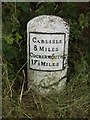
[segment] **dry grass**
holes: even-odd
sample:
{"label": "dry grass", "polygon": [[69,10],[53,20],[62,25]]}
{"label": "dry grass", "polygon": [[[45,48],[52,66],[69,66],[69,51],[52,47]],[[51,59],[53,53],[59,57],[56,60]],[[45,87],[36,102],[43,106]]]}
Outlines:
{"label": "dry grass", "polygon": [[17,93],[13,88],[13,85],[11,88],[12,83],[11,81],[11,84],[8,78],[7,66],[5,62],[3,65],[3,117],[6,118],[45,118],[89,118],[89,109],[90,105],[89,98],[89,90],[88,86],[89,82],[88,79],[88,75],[90,74],[87,70],[87,63],[84,61],[82,61],[81,64],[77,64],[76,68],[75,68],[77,71],[75,75],[72,78],[66,87],[65,90],[60,93],[52,93],[46,96],[43,96],[35,92],[35,90],[23,91],[21,86],[20,92]]}

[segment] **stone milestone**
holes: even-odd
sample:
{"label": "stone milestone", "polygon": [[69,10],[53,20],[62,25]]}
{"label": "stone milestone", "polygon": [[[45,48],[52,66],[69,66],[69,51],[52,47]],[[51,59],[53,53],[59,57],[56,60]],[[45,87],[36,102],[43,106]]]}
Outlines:
{"label": "stone milestone", "polygon": [[27,27],[27,59],[28,83],[28,87],[33,89],[41,93],[42,94],[47,94],[53,91],[53,90],[58,92],[64,88],[66,84],[67,76],[68,63],[67,59],[68,55],[68,51],[69,33],[69,27],[67,22],[66,22],[61,18],[56,16],[48,15],[43,15],[34,18],[28,22]]}

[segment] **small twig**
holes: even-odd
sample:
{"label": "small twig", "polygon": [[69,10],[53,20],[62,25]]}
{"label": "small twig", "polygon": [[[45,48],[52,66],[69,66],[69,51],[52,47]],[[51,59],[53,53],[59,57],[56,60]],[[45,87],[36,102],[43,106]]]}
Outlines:
{"label": "small twig", "polygon": [[[5,71],[3,75],[4,76],[6,76],[6,83],[7,87],[9,87],[10,96],[12,97],[12,91],[10,87],[10,82],[8,78],[8,74],[7,67],[7,61],[6,64],[3,64],[3,67]],[[7,93],[8,93],[8,92],[7,91]]]}
{"label": "small twig", "polygon": [[22,73],[23,71],[23,82],[21,92],[19,100],[21,104],[22,101],[22,97],[24,89],[25,79],[25,71],[23,69]]}
{"label": "small twig", "polygon": [[31,118],[29,119],[32,120],[32,115],[29,115],[26,113],[20,108],[19,107],[19,112],[22,112],[27,118]]}
{"label": "small twig", "polygon": [[39,107],[38,103],[34,94],[33,95],[33,99],[38,109],[39,109]]}
{"label": "small twig", "polygon": [[13,111],[14,109],[13,107],[5,117],[7,118]]}
{"label": "small twig", "polygon": [[55,7],[53,12],[55,12],[55,11],[58,7],[58,5],[55,6],[57,7]]}
{"label": "small twig", "polygon": [[18,75],[22,69],[25,65],[26,65],[27,61],[19,70],[16,75],[16,76],[13,81],[10,87],[10,89],[7,94],[8,95],[11,90],[12,87]]}
{"label": "small twig", "polygon": [[23,95],[27,95],[25,94],[29,93],[31,88],[29,86],[28,90],[23,93]]}
{"label": "small twig", "polygon": [[44,110],[42,101],[41,96],[39,96],[39,100],[42,111]]}

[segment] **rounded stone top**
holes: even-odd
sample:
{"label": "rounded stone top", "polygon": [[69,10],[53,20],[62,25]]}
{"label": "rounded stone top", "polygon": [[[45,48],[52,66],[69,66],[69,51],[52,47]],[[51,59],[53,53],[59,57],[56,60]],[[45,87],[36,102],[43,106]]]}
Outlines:
{"label": "rounded stone top", "polygon": [[40,15],[42,16],[38,16],[29,21],[27,25],[27,28],[29,32],[39,32],[54,33],[58,33],[63,32],[64,33],[69,31],[69,27],[68,23],[64,21],[61,17],[50,15]]}

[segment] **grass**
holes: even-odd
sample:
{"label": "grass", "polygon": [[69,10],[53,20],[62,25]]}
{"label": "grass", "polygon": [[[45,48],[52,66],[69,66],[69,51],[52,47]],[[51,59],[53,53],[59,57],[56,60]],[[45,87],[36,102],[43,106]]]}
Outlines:
{"label": "grass", "polygon": [[[88,83],[89,85],[88,76],[90,74],[87,69],[88,65],[85,61],[85,60],[80,61],[82,62],[76,64],[75,68],[76,72],[73,76],[68,83],[66,87],[63,92],[57,93],[52,93],[48,95],[45,96],[41,95],[34,90],[30,89],[29,91],[23,91],[22,97],[21,95],[22,87],[17,93],[13,88],[13,86],[9,79],[8,80],[8,75],[7,66],[5,62],[3,65],[3,118],[42,118],[88,118],[90,117],[89,113],[89,109],[90,105],[89,98],[90,93],[89,92],[89,88]],[[19,72],[18,75],[19,77]],[[11,86],[12,85],[12,88]]]}
{"label": "grass", "polygon": [[[89,38],[89,28],[90,24],[89,17],[89,8],[88,3],[83,4],[79,3],[67,3],[53,3],[57,5],[56,6],[52,12],[51,7],[49,7],[50,3],[48,3],[44,6],[45,3],[35,4],[37,3],[30,3],[30,9],[28,9],[28,5],[27,4],[25,8],[23,3],[18,6],[15,6],[18,4],[8,4],[10,3],[4,4],[3,2],[3,19],[6,18],[6,20],[2,22],[4,26],[3,29],[4,38],[9,37],[8,33],[9,34],[13,37],[11,38],[15,40],[16,32],[14,37],[11,35],[13,35],[12,30],[16,31],[23,37],[22,41],[18,39],[21,45],[19,49],[16,43],[8,45],[7,46],[6,48],[3,44],[3,51],[6,56],[3,55],[3,59],[2,68],[3,66],[2,75],[2,94],[3,118],[7,118],[11,119],[16,118],[16,119],[21,118],[55,118],[53,119],[60,118],[68,118],[68,120],[71,118],[86,118],[90,119],[90,115],[89,113],[90,109],[89,95],[90,97],[89,88],[89,79],[90,74],[87,61],[89,54],[87,55],[88,44]],[[26,54],[25,50],[26,46],[26,24],[30,19],[34,17],[43,14],[41,13],[46,14],[49,10],[50,14],[57,15],[63,18],[65,18],[65,20],[69,20],[70,26],[70,30],[69,59],[69,68],[68,79],[69,79],[65,89],[61,92],[59,93],[55,93],[53,92],[45,96],[38,93],[35,90],[31,89],[26,91],[24,90],[25,80],[25,74],[24,70],[26,63],[25,64],[26,58]],[[8,56],[12,53],[11,57],[12,57],[14,53],[13,51],[18,49],[18,58],[16,55],[14,59],[10,60],[6,60]],[[9,51],[7,51],[7,47],[11,47]],[[20,27],[19,28],[19,33],[17,28],[18,24]],[[12,15],[8,10],[12,11]],[[86,24],[89,24],[87,29]],[[7,24],[7,17],[8,19],[8,23],[10,24]],[[12,26],[12,24],[14,28],[11,30]],[[52,8],[54,7],[52,3]],[[25,15],[23,18],[23,14]],[[11,23],[11,19],[13,20]],[[19,24],[17,22],[21,23]],[[10,51],[10,54],[8,52]],[[21,68],[19,67],[22,66]]]}

